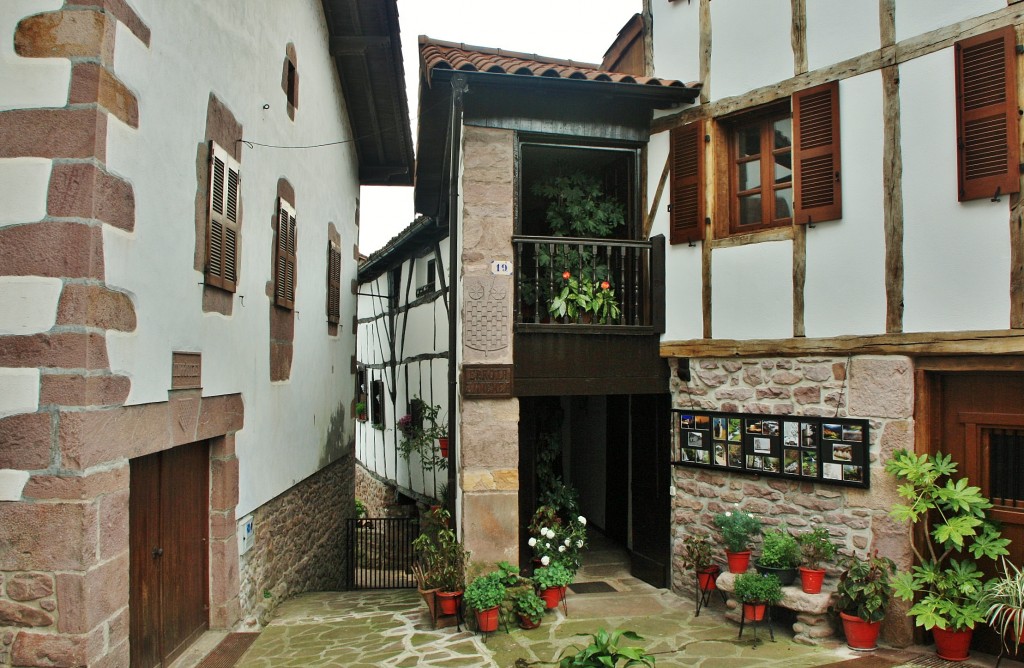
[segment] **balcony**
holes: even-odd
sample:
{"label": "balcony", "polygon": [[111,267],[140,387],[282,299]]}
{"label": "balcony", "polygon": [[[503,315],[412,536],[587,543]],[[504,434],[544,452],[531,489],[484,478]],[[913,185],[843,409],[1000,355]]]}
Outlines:
{"label": "balcony", "polygon": [[515,321],[517,333],[542,332],[650,335],[664,331],[664,238],[660,236],[648,241],[551,237],[515,236],[513,240],[515,256]]}

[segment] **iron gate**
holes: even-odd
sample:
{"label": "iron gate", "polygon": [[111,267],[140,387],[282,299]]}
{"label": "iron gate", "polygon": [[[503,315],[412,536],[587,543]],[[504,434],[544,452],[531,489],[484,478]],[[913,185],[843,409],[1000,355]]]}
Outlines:
{"label": "iron gate", "polygon": [[412,571],[414,556],[412,542],[419,534],[419,518],[364,518],[347,520],[347,570],[346,589],[392,589],[417,587]]}

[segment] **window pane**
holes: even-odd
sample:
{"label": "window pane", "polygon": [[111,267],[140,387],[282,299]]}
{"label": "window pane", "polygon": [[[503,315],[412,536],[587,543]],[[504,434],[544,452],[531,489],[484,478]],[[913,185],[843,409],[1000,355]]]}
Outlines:
{"label": "window pane", "polygon": [[760,187],[761,183],[760,178],[760,160],[755,160],[748,162],[738,164],[739,171],[738,180],[738,190],[742,192]]}
{"label": "window pane", "polygon": [[787,183],[792,182],[791,159],[791,154],[787,152],[774,155],[774,179],[776,184]]}
{"label": "window pane", "polygon": [[792,143],[792,125],[791,118],[778,119],[774,124],[774,148],[778,149],[790,147]]}
{"label": "window pane", "polygon": [[792,188],[783,188],[775,191],[775,209],[774,218],[779,219],[792,217]]}
{"label": "window pane", "polygon": [[739,197],[739,226],[753,225],[761,224],[761,194]]}
{"label": "window pane", "polygon": [[760,127],[756,125],[740,127],[737,131],[737,143],[739,151],[739,157],[751,156],[760,154]]}

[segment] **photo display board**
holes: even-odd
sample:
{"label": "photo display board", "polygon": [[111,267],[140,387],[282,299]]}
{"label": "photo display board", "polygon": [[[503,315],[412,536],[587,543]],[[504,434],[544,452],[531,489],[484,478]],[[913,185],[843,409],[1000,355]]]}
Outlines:
{"label": "photo display board", "polygon": [[672,414],[673,423],[672,464],[681,466],[716,469],[796,480],[863,488],[869,488],[869,425],[867,420],[860,419],[697,411],[673,409]]}

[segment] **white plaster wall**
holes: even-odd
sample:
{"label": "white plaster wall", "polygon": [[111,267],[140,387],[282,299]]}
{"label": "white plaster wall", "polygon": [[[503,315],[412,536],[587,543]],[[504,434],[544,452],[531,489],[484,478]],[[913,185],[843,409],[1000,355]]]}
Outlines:
{"label": "white plaster wall", "polygon": [[62,279],[38,277],[1,276],[0,281],[0,335],[25,335],[49,331],[55,324],[58,303],[63,284]]}
{"label": "white plaster wall", "polygon": [[35,368],[0,368],[0,418],[14,414],[35,412],[38,407],[38,402],[40,382],[40,370]]}
{"label": "white plaster wall", "polygon": [[978,16],[1006,7],[1006,0],[899,0],[895,5],[895,17],[896,39],[899,41],[964,20],[971,17]]}
{"label": "white plaster wall", "polygon": [[714,100],[735,95],[793,77],[794,71],[791,41],[791,0],[715,0],[711,5],[712,46],[710,96]]}
{"label": "white plaster wall", "polygon": [[788,338],[792,336],[792,243],[788,241],[754,243],[732,248],[715,249],[712,253],[712,333],[715,339],[755,339]]}
{"label": "white plaster wall", "polygon": [[1009,197],[1004,196],[999,204],[983,199],[961,204],[957,202],[954,66],[953,48],[947,48],[900,65],[901,142],[903,162],[904,246],[904,331],[994,330],[1009,327]]}
{"label": "white plaster wall", "polygon": [[810,71],[852,58],[880,47],[880,24],[877,3],[853,2],[849,0],[810,0],[806,5],[807,50],[808,66]]}
{"label": "white plaster wall", "polygon": [[0,227],[16,224],[40,221],[46,214],[46,210],[49,181],[52,169],[52,160],[40,158],[16,158],[12,159],[0,159],[0,201],[4,202],[0,210]]}
{"label": "white plaster wall", "polygon": [[652,15],[654,74],[659,77],[689,82],[698,80],[700,71],[699,63],[700,29],[700,2],[656,2],[650,2]]}
{"label": "white plaster wall", "polygon": [[[666,207],[671,200],[671,185],[667,182],[651,228],[651,236],[662,234],[666,239],[666,331],[662,336],[662,341],[685,340],[703,337],[702,275],[701,242],[697,242],[692,247],[686,244],[670,244],[669,214]],[[647,193],[647,202],[653,203],[659,180],[669,154],[669,132],[662,132],[651,137],[647,153],[648,168]]]}
{"label": "white plaster wall", "polygon": [[[103,230],[107,282],[132,296],[139,322],[136,332],[107,334],[112,370],[132,377],[129,405],[167,400],[172,350],[197,351],[203,353],[203,393],[208,396],[241,392],[245,405],[245,424],[235,440],[241,468],[238,514],[245,514],[316,471],[323,464],[324,446],[335,410],[345,412],[344,443],[353,434],[348,408],[353,393],[349,356],[355,347],[351,324],[355,301],[345,293],[357,269],[348,251],[356,240],[357,164],[352,144],[309,150],[243,149],[241,164],[242,229],[240,247],[240,276],[231,317],[201,312],[202,274],[193,269],[197,147],[204,141],[208,99],[212,90],[241,122],[245,138],[268,144],[307,145],[351,137],[332,61],[327,54],[325,25],[319,0],[303,0],[287,3],[167,3],[148,0],[135,3],[135,8],[152,31],[152,45],[148,49],[119,24],[114,72],[139,98],[140,127],[134,130],[111,117],[107,143],[108,169],[132,182],[136,203],[136,226],[132,234],[108,227]],[[278,178],[286,178],[295,189],[298,232],[294,351],[289,381],[269,382],[269,325],[272,229]],[[342,235],[342,295],[340,336],[328,336],[325,313],[327,225],[332,221]],[[280,81],[287,43],[295,43],[301,87],[296,121],[289,120]],[[215,63],[235,63],[235,67],[211,67]]]}
{"label": "white plaster wall", "polygon": [[14,52],[14,36],[19,21],[27,16],[58,9],[63,5],[63,0],[4,0],[0,5],[0,90],[4,91],[0,99],[0,110],[44,107],[64,107],[67,103],[70,85],[71,61],[66,58],[22,58]]}
{"label": "white plaster wall", "polygon": [[807,337],[823,337],[850,334],[883,334],[886,326],[885,263],[882,169],[884,157],[882,126],[882,86],[880,73],[873,72],[840,81],[841,168],[843,216],[841,220],[817,224],[806,231],[805,332]]}

